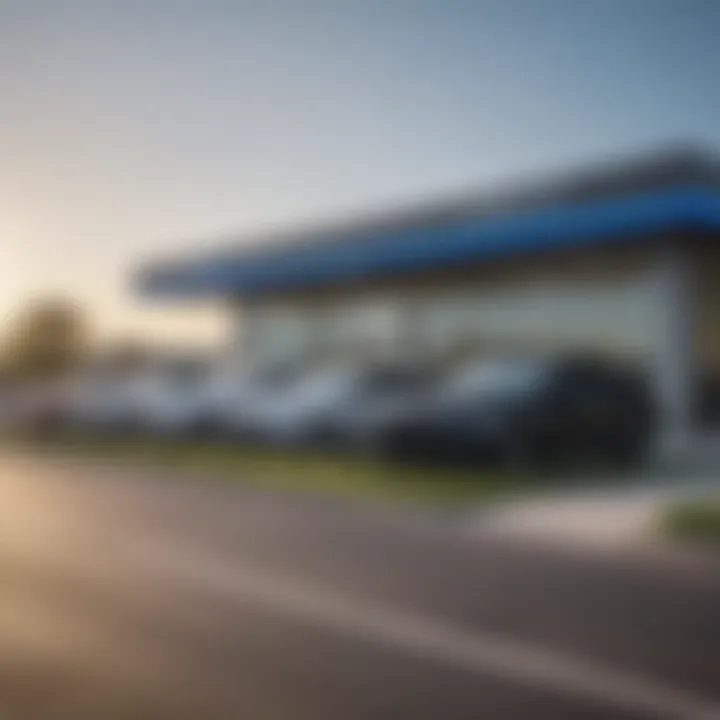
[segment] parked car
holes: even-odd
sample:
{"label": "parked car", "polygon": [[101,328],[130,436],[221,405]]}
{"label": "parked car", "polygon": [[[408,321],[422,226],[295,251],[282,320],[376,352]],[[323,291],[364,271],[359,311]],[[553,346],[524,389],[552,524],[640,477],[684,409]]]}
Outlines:
{"label": "parked car", "polygon": [[221,392],[221,376],[214,364],[205,358],[184,357],[174,358],[157,359],[140,373],[131,391],[131,402],[134,408],[138,429],[153,435],[174,437],[209,434],[216,430],[215,405]]}
{"label": "parked car", "polygon": [[419,374],[409,369],[386,365],[345,365],[341,364],[307,370],[303,372],[287,370],[280,373],[262,374],[243,388],[236,411],[237,423],[242,426],[246,437],[281,446],[354,446],[372,435],[373,430],[380,427],[383,419],[393,416],[408,400],[412,390],[419,386]]}
{"label": "parked car", "polygon": [[216,368],[209,374],[203,386],[203,409],[198,418],[198,425],[206,434],[210,433],[228,439],[260,439],[265,425],[264,418],[270,411],[266,409],[277,404],[282,404],[285,393],[289,391],[298,376],[298,371],[290,366],[274,367],[270,366],[261,368]]}
{"label": "parked car", "polygon": [[78,372],[72,384],[64,411],[64,425],[71,429],[94,433],[112,433],[125,432],[134,427],[137,420],[137,415],[134,401],[137,378],[136,371],[99,364],[84,368]]}
{"label": "parked car", "polygon": [[379,440],[385,436],[386,429],[406,418],[412,417],[424,407],[435,389],[436,374],[428,367],[403,363],[374,365],[358,371],[344,389],[344,395],[338,394],[334,403],[328,405],[316,414],[310,433],[321,444],[352,450],[372,453],[377,451]]}
{"label": "parked car", "polygon": [[357,375],[356,369],[346,367],[331,367],[299,372],[288,371],[262,374],[247,388],[240,412],[247,436],[277,445],[302,445],[313,441],[318,418],[331,408],[347,401],[354,392]]}
{"label": "parked car", "polygon": [[49,381],[29,383],[5,389],[2,400],[2,411],[0,415],[0,428],[13,431],[17,430],[34,434],[43,434],[54,433],[62,427],[70,396],[67,382],[63,378]]}
{"label": "parked car", "polygon": [[431,402],[413,417],[403,419],[387,430],[383,442],[384,450],[390,457],[418,461],[432,460],[551,466],[582,462],[637,462],[647,454],[654,432],[655,416],[651,395],[641,375],[609,362],[584,357],[540,360],[527,359],[476,363],[458,371]]}
{"label": "parked car", "polygon": [[256,385],[254,374],[229,367],[218,367],[209,372],[202,386],[198,412],[192,427],[192,432],[206,437],[210,436],[224,438],[243,437],[246,431],[246,412]]}

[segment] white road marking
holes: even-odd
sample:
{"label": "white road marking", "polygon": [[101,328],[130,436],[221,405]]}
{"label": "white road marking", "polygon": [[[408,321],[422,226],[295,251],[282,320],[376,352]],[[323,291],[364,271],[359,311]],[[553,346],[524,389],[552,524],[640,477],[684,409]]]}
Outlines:
{"label": "white road marking", "polygon": [[253,567],[244,560],[233,563],[222,563],[204,555],[196,556],[178,549],[142,544],[132,553],[134,562],[138,561],[154,574],[170,573],[181,579],[236,598],[242,602],[257,605],[262,609],[398,649],[410,654],[448,663],[468,671],[521,683],[628,711],[647,713],[654,717],[690,720],[719,720],[720,703],[683,690],[671,688],[662,683],[577,657],[490,633],[471,631],[433,619],[339,595],[330,589],[289,577],[277,575]]}

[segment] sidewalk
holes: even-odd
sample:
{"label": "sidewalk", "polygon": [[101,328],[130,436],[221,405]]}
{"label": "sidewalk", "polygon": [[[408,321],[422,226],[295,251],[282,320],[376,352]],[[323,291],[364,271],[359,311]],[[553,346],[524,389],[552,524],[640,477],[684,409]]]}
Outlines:
{"label": "sidewalk", "polygon": [[656,545],[659,538],[657,524],[665,507],[672,502],[720,492],[720,481],[691,478],[654,485],[643,485],[624,489],[615,487],[603,490],[583,490],[513,502],[481,513],[474,519],[468,531],[471,536],[489,536],[566,545],[575,547],[611,550]]}

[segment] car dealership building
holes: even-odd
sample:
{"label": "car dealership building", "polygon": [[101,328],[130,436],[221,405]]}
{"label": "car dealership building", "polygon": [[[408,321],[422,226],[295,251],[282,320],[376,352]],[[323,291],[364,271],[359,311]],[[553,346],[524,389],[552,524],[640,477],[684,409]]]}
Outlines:
{"label": "car dealership building", "polygon": [[697,153],[673,152],[599,166],[556,179],[489,195],[468,196],[391,214],[257,238],[188,258],[157,262],[141,268],[135,282],[141,294],[161,298],[219,297],[238,318],[233,346],[245,363],[305,363],[346,356],[440,358],[468,352],[479,354],[587,350],[640,363],[647,369],[661,408],[663,447],[669,451],[687,451],[702,433],[694,408],[694,386],[697,373],[720,369],[720,175],[712,159]]}

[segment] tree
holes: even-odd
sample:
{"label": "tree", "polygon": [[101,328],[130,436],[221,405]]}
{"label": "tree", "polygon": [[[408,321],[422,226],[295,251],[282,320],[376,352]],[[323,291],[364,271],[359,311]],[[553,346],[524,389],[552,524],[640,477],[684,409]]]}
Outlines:
{"label": "tree", "polygon": [[86,350],[87,330],[85,314],[77,304],[61,298],[46,298],[32,302],[20,312],[5,338],[0,354],[0,362],[9,376],[17,380],[34,379],[49,379],[63,374],[75,368]]}

